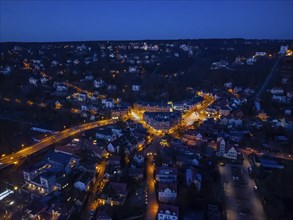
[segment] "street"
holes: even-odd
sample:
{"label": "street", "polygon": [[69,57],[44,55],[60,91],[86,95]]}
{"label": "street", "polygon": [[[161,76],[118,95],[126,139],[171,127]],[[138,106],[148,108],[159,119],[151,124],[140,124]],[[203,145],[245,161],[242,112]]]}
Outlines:
{"label": "street", "polygon": [[95,200],[96,194],[98,190],[100,184],[103,179],[106,168],[107,163],[106,160],[104,160],[98,165],[99,167],[99,172],[97,177],[91,188],[91,190],[89,198],[87,205],[86,209],[85,207],[85,212],[87,212],[83,215],[83,219],[89,219],[89,214],[91,210],[96,210],[96,209],[98,206],[97,200]]}
{"label": "street", "polygon": [[255,185],[254,180],[249,177],[247,169],[249,167],[249,163],[246,158],[242,165],[230,164],[226,164],[226,166],[219,166],[219,169],[221,177],[221,183],[224,188],[225,196],[226,214],[228,220],[244,220],[248,219],[253,220],[265,220],[266,218],[260,199],[259,199],[256,191],[253,190]]}
{"label": "street", "polygon": [[252,154],[253,153],[257,155],[257,156],[261,156],[265,155],[280,159],[289,160],[293,160],[293,158],[291,154],[287,153],[279,153],[263,151],[255,149],[251,149],[237,148],[238,151],[246,155]]}
{"label": "street", "polygon": [[157,215],[158,209],[158,205],[155,187],[154,176],[154,171],[155,169],[152,162],[153,160],[153,156],[151,155],[149,156],[148,157],[146,170],[147,180],[147,208],[146,212],[145,219],[150,220],[155,220]]}
{"label": "street", "polygon": [[58,132],[48,137],[33,145],[29,146],[14,153],[7,155],[1,157],[0,161],[0,165],[3,166],[11,164],[17,164],[21,161],[20,160],[45,148],[57,142],[84,131],[97,127],[106,125],[114,123],[112,122],[114,121],[110,119],[108,120],[103,120],[84,124]]}

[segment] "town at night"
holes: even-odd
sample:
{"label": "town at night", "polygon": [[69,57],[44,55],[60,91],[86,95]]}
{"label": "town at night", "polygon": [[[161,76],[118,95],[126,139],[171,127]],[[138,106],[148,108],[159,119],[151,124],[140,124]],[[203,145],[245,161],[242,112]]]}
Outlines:
{"label": "town at night", "polygon": [[293,50],[293,1],[149,1],[32,1],[0,0],[0,220],[210,220],[293,220]]}

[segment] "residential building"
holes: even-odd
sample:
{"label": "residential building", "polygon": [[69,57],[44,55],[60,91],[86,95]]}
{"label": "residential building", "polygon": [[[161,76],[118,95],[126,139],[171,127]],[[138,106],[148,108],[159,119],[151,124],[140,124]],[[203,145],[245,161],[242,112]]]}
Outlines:
{"label": "residential building", "polygon": [[77,167],[79,163],[79,159],[77,157],[67,154],[59,152],[50,152],[45,158],[45,159],[28,169],[23,172],[25,184],[22,187],[22,192],[29,193],[32,198],[36,198],[44,196],[54,191],[63,188],[59,183],[58,185],[58,180],[63,179],[66,175],[70,173],[73,168]]}
{"label": "residential building", "polygon": [[89,188],[91,183],[92,184],[94,182],[95,178],[94,179],[94,174],[90,172],[86,172],[82,173],[78,179],[74,184],[74,186],[77,190],[82,191],[87,191]]}
{"label": "residential building", "polygon": [[143,116],[143,118],[146,122],[146,123],[152,127],[157,130],[166,131],[167,131],[172,127],[180,122],[181,118],[181,113],[179,112],[145,112]]}
{"label": "residential building", "polygon": [[224,139],[223,138],[219,138],[221,139],[217,140],[218,148],[217,155],[221,157],[223,157],[225,155],[226,151],[226,143]]}
{"label": "residential building", "polygon": [[172,167],[158,167],[155,172],[155,177],[156,181],[158,181],[162,183],[172,183],[177,182],[177,169]]}
{"label": "residential building", "polygon": [[230,147],[224,155],[224,157],[229,159],[236,160],[237,158],[237,154],[238,156],[237,149],[236,151],[235,147],[231,146],[233,147]]}
{"label": "residential building", "polygon": [[110,142],[115,140],[117,137],[117,135],[113,133],[111,128],[107,127],[105,128],[101,128],[96,131],[96,138],[99,139],[107,141],[111,141]]}
{"label": "residential building", "polygon": [[166,103],[152,102],[140,102],[142,101],[135,103],[133,107],[134,107],[134,109],[138,111],[155,112],[170,112],[172,109],[172,105]]}
{"label": "residential building", "polygon": [[178,220],[179,218],[179,208],[177,206],[162,204],[159,205],[158,216],[157,220]]}
{"label": "residential building", "polygon": [[171,203],[176,201],[177,197],[177,183],[164,184],[164,183],[159,182],[158,189],[158,199],[160,202]]}
{"label": "residential building", "polygon": [[111,111],[111,115],[112,119],[121,119],[122,117],[127,115],[129,110],[129,107],[127,106],[125,107],[120,107],[112,108]]}

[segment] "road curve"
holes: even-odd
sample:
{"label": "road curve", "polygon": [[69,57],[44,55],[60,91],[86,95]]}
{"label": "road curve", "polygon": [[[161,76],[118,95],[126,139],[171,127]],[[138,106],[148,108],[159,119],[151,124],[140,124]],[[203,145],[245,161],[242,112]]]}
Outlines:
{"label": "road curve", "polygon": [[48,137],[43,139],[39,142],[37,143],[20,150],[15,153],[7,155],[1,158],[0,161],[1,166],[6,166],[12,164],[17,164],[20,160],[41,150],[57,142],[74,135],[84,131],[92,129],[97,127],[102,126],[108,125],[114,123],[114,120],[110,119],[106,120],[102,120],[84,124],[73,127],[56,133]]}

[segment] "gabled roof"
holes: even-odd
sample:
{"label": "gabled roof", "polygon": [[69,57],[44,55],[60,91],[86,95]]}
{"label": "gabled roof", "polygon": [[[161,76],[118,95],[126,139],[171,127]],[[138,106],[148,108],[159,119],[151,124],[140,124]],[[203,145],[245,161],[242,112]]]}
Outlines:
{"label": "gabled roof", "polygon": [[168,188],[172,191],[175,192],[177,192],[177,183],[173,183],[167,184],[163,183],[159,183],[158,190],[159,192],[163,191]]}

